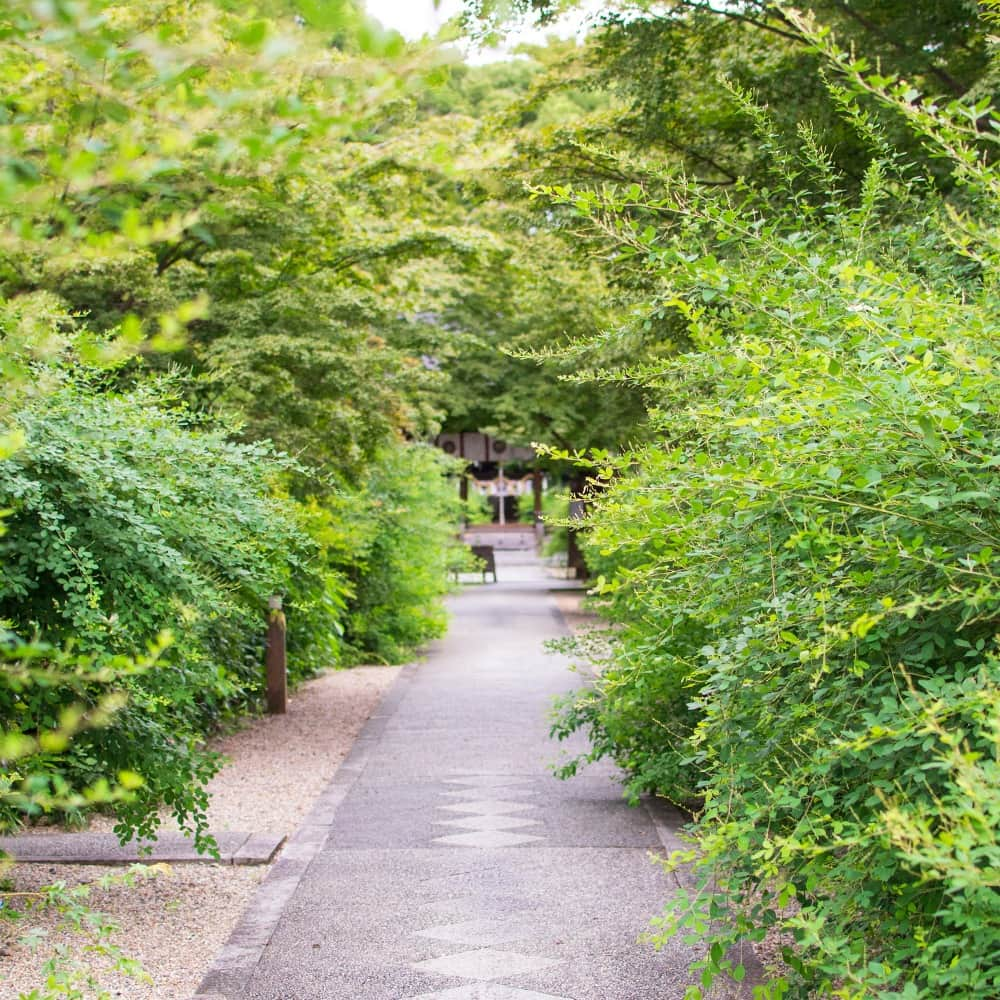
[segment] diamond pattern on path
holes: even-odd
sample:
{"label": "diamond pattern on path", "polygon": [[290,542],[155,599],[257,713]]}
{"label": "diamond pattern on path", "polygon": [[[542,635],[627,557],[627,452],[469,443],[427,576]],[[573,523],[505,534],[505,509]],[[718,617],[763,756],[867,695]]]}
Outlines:
{"label": "diamond pattern on path", "polygon": [[530,912],[533,908],[512,897],[487,900],[480,896],[461,896],[420,903],[419,911],[450,918],[456,921],[489,917],[498,912],[509,918],[517,914]]}
{"label": "diamond pattern on path", "polygon": [[502,787],[532,782],[532,777],[514,776],[481,775],[472,777],[445,779],[446,784],[462,785],[472,787],[487,788]]}
{"label": "diamond pattern on path", "polygon": [[415,963],[411,967],[420,972],[486,981],[542,970],[563,963],[559,960],[488,949],[469,951]]}
{"label": "diamond pattern on path", "polygon": [[432,993],[422,994],[408,1000],[569,1000],[569,998],[561,997],[513,988],[492,983],[476,983],[469,985]]}
{"label": "diamond pattern on path", "polygon": [[488,919],[477,919],[457,923],[437,925],[414,933],[418,936],[459,944],[478,946],[494,945],[526,938],[531,936],[531,930],[524,925]]}
{"label": "diamond pattern on path", "polygon": [[537,808],[534,804],[521,803],[503,800],[491,799],[484,799],[471,802],[437,807],[444,810],[463,813],[475,813],[485,815],[510,813]]}
{"label": "diamond pattern on path", "polygon": [[443,797],[457,799],[473,799],[489,792],[494,791],[505,796],[534,796],[538,794],[537,790],[531,788],[506,786],[498,789],[484,789],[471,787],[440,793]]}
{"label": "diamond pattern on path", "polygon": [[510,833],[498,830],[484,830],[480,831],[434,838],[433,843],[444,844],[452,846],[486,848],[509,847],[545,839],[542,837],[524,834]]}
{"label": "diamond pattern on path", "polygon": [[473,815],[457,819],[435,821],[435,825],[455,827],[474,830],[503,830],[516,829],[533,825],[539,825],[539,820],[503,814],[489,814],[487,815]]}

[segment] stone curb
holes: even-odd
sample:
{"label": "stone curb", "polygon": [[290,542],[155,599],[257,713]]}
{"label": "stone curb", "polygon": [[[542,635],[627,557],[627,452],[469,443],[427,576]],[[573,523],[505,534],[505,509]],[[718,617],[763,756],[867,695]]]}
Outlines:
{"label": "stone curb", "polygon": [[327,839],[338,808],[366,768],[371,750],[400,703],[418,667],[413,663],[403,668],[383,698],[375,714],[370,717],[347,755],[299,828],[287,842],[280,855],[262,882],[236,927],[208,970],[192,1000],[227,1000],[242,996],[290,900]]}
{"label": "stone curb", "polygon": [[180,833],[164,833],[155,841],[139,841],[121,845],[114,834],[98,834],[84,833],[43,835],[31,834],[0,838],[0,852],[7,853],[19,863],[39,863],[85,865],[117,865],[141,863],[225,863],[235,865],[258,865],[270,863],[284,841],[284,836],[225,831],[213,834],[219,850],[219,857],[196,852],[192,839]]}

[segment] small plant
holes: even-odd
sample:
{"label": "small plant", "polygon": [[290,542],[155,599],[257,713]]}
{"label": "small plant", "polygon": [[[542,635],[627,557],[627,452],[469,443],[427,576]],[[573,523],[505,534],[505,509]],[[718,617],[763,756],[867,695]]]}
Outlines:
{"label": "small plant", "polygon": [[[0,895],[0,934],[8,939],[15,929],[20,930],[19,943],[33,950],[50,953],[39,971],[45,983],[27,993],[19,993],[16,1000],[108,1000],[116,994],[101,983],[106,976],[123,976],[152,985],[152,979],[137,961],[126,955],[114,941],[117,925],[105,915],[90,907],[89,900],[94,891],[133,887],[141,880],[157,877],[169,871],[168,867],[135,865],[124,872],[104,875],[95,882],[70,887],[60,881],[34,891],[18,892],[9,879],[5,879]],[[67,937],[71,940],[48,945],[51,936]]]}
{"label": "small plant", "polygon": [[542,517],[545,528],[545,537],[542,554],[547,557],[551,557],[566,553],[568,549],[568,535],[570,528],[570,490],[564,489],[549,489],[543,494]]}
{"label": "small plant", "polygon": [[493,516],[493,510],[488,498],[477,491],[470,489],[469,493],[462,506],[462,517],[464,522],[468,524],[476,524],[491,523]]}

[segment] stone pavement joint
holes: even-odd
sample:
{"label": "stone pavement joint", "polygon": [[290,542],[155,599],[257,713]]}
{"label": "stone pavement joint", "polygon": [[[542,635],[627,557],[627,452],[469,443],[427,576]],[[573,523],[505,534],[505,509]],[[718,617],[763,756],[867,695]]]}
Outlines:
{"label": "stone pavement joint", "polygon": [[504,923],[499,921],[486,919],[475,919],[457,923],[437,925],[414,933],[418,936],[461,944],[482,946],[500,944],[521,939],[532,934],[522,921],[508,921]]}
{"label": "stone pavement joint", "polygon": [[434,821],[436,826],[448,826],[474,830],[509,830],[534,825],[538,826],[541,820],[501,814],[485,814],[468,816],[458,819]]}
{"label": "stone pavement joint", "polygon": [[482,830],[463,834],[456,834],[434,838],[433,843],[467,847],[493,848],[500,847],[513,847],[544,839],[544,838],[528,834],[514,834],[499,830]]}
{"label": "stone pavement joint", "polygon": [[[483,789],[477,788],[467,788],[460,791],[446,791],[441,793],[443,797],[453,799],[457,801],[472,801],[483,795]],[[524,787],[512,787],[508,786],[500,790],[506,795],[538,795],[537,789]]]}
{"label": "stone pavement joint", "polygon": [[439,806],[438,808],[453,812],[466,813],[473,813],[481,815],[502,815],[537,808],[533,803],[520,803],[502,800],[479,800],[471,802],[467,802],[451,805]]}
{"label": "stone pavement joint", "polygon": [[481,775],[479,776],[469,776],[462,778],[453,778],[445,779],[445,784],[467,786],[474,788],[493,788],[520,785],[532,781],[531,776],[516,776],[510,777],[491,775]]}

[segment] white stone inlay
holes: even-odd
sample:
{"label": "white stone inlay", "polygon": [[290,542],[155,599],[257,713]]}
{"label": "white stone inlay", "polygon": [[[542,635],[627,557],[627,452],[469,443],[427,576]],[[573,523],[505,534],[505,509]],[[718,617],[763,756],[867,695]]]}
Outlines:
{"label": "white stone inlay", "polygon": [[518,833],[510,833],[498,830],[484,830],[480,831],[434,838],[432,842],[451,846],[485,848],[510,847],[545,839],[542,837]]}
{"label": "white stone inlay", "polygon": [[486,814],[500,814],[517,812],[537,808],[533,804],[494,799],[484,799],[470,802],[437,807],[441,809],[454,812]]}
{"label": "white stone inlay", "polygon": [[525,776],[517,776],[482,775],[473,777],[445,779],[445,783],[450,784],[484,788],[502,787],[532,782],[533,778]]}
{"label": "white stone inlay", "polygon": [[444,916],[450,916],[454,915],[456,920],[463,916],[471,916],[489,913],[487,905],[481,897],[475,896],[462,896],[458,897],[435,900],[420,904],[419,909]]}
{"label": "white stone inlay", "polygon": [[458,923],[440,924],[414,933],[418,936],[454,943],[479,946],[493,945],[523,939],[531,936],[532,932],[524,924],[487,919],[475,919]]}
{"label": "white stone inlay", "polygon": [[459,896],[420,903],[419,910],[423,913],[428,913],[456,921],[487,918],[496,919],[498,912],[505,920],[520,914],[532,912],[534,908],[520,900],[510,897]]}
{"label": "white stone inlay", "polygon": [[[478,797],[491,789],[469,788],[439,793],[444,797],[459,799],[463,798],[472,799]],[[496,791],[506,796],[518,796],[527,795],[534,796],[538,794],[537,790],[533,788],[506,786]]]}
{"label": "white stone inlay", "polygon": [[539,825],[540,821],[523,817],[501,814],[489,814],[485,815],[472,815],[452,820],[435,821],[435,825],[456,827],[475,830],[498,830],[515,829],[533,825]]}
{"label": "white stone inlay", "polygon": [[570,998],[556,996],[518,989],[494,983],[475,983],[468,985],[433,993],[422,994],[408,1000],[570,1000]]}
{"label": "white stone inlay", "polygon": [[562,963],[561,960],[493,950],[488,948],[449,955],[412,964],[412,968],[421,972],[479,980],[492,980],[532,972],[540,971]]}

